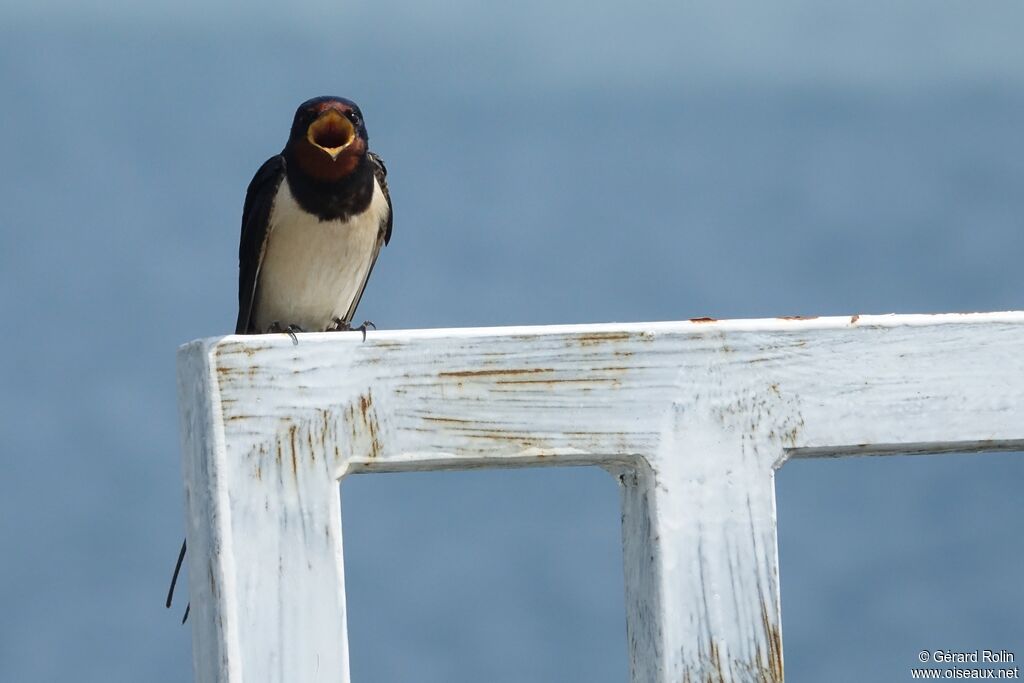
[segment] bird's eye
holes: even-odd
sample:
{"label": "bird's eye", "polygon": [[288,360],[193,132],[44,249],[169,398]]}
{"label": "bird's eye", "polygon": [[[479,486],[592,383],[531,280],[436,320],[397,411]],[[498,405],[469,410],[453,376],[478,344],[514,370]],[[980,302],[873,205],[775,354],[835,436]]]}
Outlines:
{"label": "bird's eye", "polygon": [[347,116],[353,124],[358,125],[360,120],[360,115],[356,112],[352,110],[347,111]]}

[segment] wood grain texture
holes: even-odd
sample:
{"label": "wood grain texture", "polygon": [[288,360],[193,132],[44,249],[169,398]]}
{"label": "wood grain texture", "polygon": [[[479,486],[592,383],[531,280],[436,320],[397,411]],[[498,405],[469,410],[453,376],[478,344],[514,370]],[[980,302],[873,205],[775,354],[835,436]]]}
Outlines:
{"label": "wood grain texture", "polygon": [[347,473],[551,465],[598,465],[618,478],[622,494],[627,629],[633,682],[783,680],[773,472],[789,457],[1021,449],[1024,442],[1024,313],[788,319],[373,332],[364,343],[358,333],[300,335],[297,347],[284,335],[211,338],[182,347],[179,363],[197,681],[349,681],[338,481]]}

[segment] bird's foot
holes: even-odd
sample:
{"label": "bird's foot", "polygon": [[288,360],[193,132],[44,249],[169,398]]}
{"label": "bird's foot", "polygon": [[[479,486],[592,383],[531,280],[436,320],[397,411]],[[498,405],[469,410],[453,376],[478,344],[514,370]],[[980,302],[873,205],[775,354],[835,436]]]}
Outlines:
{"label": "bird's foot", "polygon": [[300,333],[305,332],[298,325],[290,324],[284,327],[279,321],[273,321],[267,329],[267,333],[285,333],[290,337],[294,345],[298,344],[296,333]]}
{"label": "bird's foot", "polygon": [[369,328],[377,329],[374,323],[370,321],[365,321],[359,326],[353,327],[350,322],[335,317],[332,321],[332,325],[328,327],[326,331],[358,331],[362,332],[362,338],[365,342],[368,327]]}

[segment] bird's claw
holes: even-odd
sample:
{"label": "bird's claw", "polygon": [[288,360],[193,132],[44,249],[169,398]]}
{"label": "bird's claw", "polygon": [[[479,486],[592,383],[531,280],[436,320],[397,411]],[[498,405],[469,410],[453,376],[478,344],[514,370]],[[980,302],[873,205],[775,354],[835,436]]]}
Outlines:
{"label": "bird's claw", "polygon": [[369,328],[377,329],[374,323],[370,321],[364,321],[361,325],[354,327],[347,321],[335,317],[332,322],[334,324],[326,331],[360,331],[362,334],[362,340],[365,341],[368,327]]}
{"label": "bird's claw", "polygon": [[367,329],[370,328],[377,329],[375,325],[372,321],[364,321],[361,325],[353,329],[361,331],[362,335],[362,341],[366,340],[367,333]]}
{"label": "bird's claw", "polygon": [[279,321],[273,321],[267,329],[267,333],[284,333],[288,335],[292,341],[294,346],[298,344],[296,333],[300,333],[305,332],[298,325],[290,324],[284,327]]}

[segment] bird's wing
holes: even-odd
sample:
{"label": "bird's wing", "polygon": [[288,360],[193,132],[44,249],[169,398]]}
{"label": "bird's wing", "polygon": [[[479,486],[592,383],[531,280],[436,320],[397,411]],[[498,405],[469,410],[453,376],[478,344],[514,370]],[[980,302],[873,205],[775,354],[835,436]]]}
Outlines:
{"label": "bird's wing", "polygon": [[393,222],[392,213],[392,205],[386,180],[387,170],[382,158],[373,152],[368,152],[367,155],[373,166],[374,175],[383,193],[388,205],[388,214],[386,225],[382,227],[384,245],[388,244],[391,235]]}
{"label": "bird's wing", "polygon": [[259,273],[266,249],[271,209],[278,189],[285,173],[285,162],[283,156],[277,155],[269,159],[259,168],[248,187],[244,205],[239,250],[239,308],[235,332],[240,335],[255,332],[251,327],[253,306],[255,301]]}
{"label": "bird's wing", "polygon": [[387,218],[381,222],[377,240],[366,275],[345,317],[346,322],[351,321],[362,296],[364,290],[382,247],[388,244],[392,232],[393,218],[392,205],[386,180],[387,171],[383,160],[373,152],[368,152],[367,157],[372,166],[374,176],[381,189],[388,206]]}

